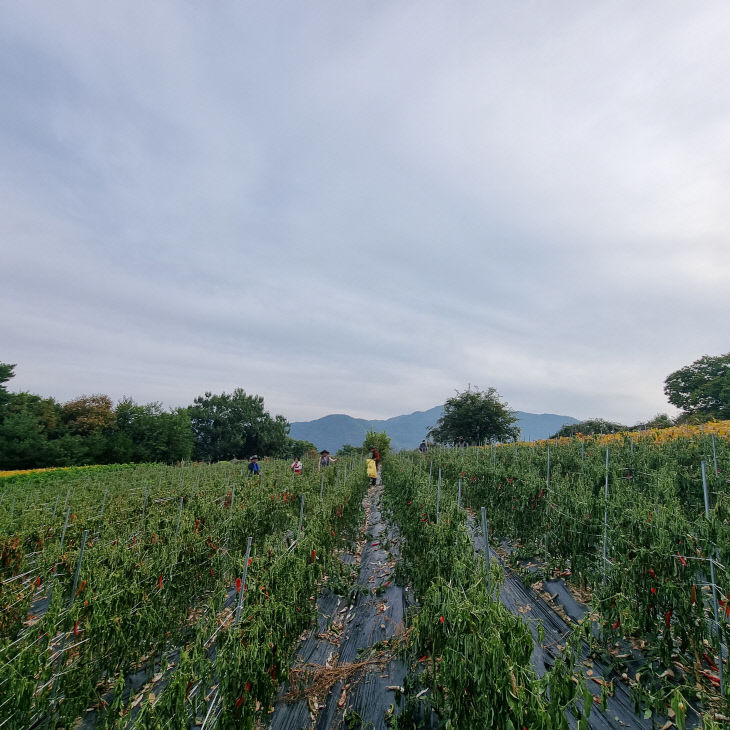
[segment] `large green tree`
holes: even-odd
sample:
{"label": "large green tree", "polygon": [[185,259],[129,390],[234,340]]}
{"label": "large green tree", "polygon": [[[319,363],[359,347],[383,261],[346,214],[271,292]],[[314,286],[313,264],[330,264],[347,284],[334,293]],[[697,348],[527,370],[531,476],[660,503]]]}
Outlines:
{"label": "large green tree", "polygon": [[713,418],[730,419],[730,353],[719,356],[703,356],[691,364],[671,373],[665,380],[664,391],[670,403],[681,409],[685,416],[694,416],[703,419]]}
{"label": "large green tree", "polygon": [[495,388],[489,388],[483,391],[471,386],[466,390],[459,392],[444,403],[444,413],[435,427],[429,430],[428,435],[438,442],[455,442],[462,439],[471,444],[480,444],[487,440],[500,441],[517,438],[521,429],[516,425],[517,418],[509,409],[507,403],[502,402]]}
{"label": "large green tree", "polygon": [[169,462],[191,459],[194,441],[189,413],[186,408],[165,411],[160,403],[156,402],[138,406],[132,399],[125,398],[118,403],[115,410],[115,425],[112,446],[112,462]]}
{"label": "large green tree", "polygon": [[289,423],[281,416],[272,417],[264,408],[264,399],[260,396],[246,394],[243,389],[237,388],[232,394],[222,393],[217,395],[207,392],[202,396],[196,397],[192,406],[188,408],[195,439],[194,457],[202,460],[217,461],[235,458],[245,459],[253,455],[282,455],[288,451],[288,439]]}
{"label": "large green tree", "polygon": [[369,452],[373,447],[377,449],[381,457],[385,457],[390,452],[390,444],[391,440],[388,436],[386,432],[377,432],[372,429],[369,429],[364,440],[362,447],[362,452]]}

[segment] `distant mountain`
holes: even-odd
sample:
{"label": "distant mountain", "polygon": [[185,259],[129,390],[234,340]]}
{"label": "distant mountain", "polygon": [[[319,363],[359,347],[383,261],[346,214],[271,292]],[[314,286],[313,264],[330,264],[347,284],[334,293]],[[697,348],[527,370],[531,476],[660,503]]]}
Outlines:
{"label": "distant mountain", "polygon": [[[383,420],[371,420],[359,419],[343,414],[333,414],[308,422],[295,422],[291,424],[290,434],[293,439],[312,441],[320,450],[325,448],[334,453],[345,444],[362,445],[368,430],[372,429],[379,432],[385,431],[391,439],[391,445],[395,450],[416,448],[425,436],[429,428],[435,425],[443,413],[443,406],[437,406],[426,411],[420,411]],[[579,422],[576,418],[552,414],[535,414],[515,411],[523,440],[546,438],[557,431],[564,425]]]}

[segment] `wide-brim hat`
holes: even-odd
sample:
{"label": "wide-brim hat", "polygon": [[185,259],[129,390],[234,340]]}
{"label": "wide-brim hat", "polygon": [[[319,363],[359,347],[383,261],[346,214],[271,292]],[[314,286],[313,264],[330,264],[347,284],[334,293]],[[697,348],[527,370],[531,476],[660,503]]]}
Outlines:
{"label": "wide-brim hat", "polygon": [[329,454],[330,452],[328,450],[324,449],[319,453],[322,455]]}
{"label": "wide-brim hat", "polygon": [[250,458],[250,460],[258,460],[258,456],[256,455],[252,455]]}

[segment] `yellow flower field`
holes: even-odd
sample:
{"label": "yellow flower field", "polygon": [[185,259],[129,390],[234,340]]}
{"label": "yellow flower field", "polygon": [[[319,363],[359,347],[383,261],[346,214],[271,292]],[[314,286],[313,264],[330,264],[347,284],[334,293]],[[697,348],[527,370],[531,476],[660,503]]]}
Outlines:
{"label": "yellow flower field", "polygon": [[[626,438],[632,438],[636,441],[643,439],[647,439],[657,443],[662,443],[683,438],[690,438],[703,434],[713,434],[717,437],[724,438],[730,438],[730,420],[714,421],[699,425],[688,425],[676,426],[660,429],[654,429],[630,431],[624,431],[612,434],[605,434],[601,436],[582,435],[577,433],[575,437],[562,437],[558,439],[558,444],[568,444],[575,438],[588,438],[602,445],[609,445],[617,442],[621,442]],[[554,439],[537,441],[537,443],[555,443]]]}

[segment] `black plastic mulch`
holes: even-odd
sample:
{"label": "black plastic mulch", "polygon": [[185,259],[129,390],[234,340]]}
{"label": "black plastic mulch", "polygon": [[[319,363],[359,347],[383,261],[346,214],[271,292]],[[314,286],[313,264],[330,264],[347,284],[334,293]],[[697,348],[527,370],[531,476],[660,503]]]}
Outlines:
{"label": "black plastic mulch", "polygon": [[[560,654],[559,645],[564,646],[572,627],[531,587],[526,586],[518,575],[504,563],[490,547],[491,559],[499,560],[504,570],[505,580],[499,595],[500,601],[511,613],[521,616],[527,623],[533,636],[534,646],[531,661],[538,676],[543,676]],[[614,671],[600,662],[590,658],[588,647],[584,642],[581,650],[580,663],[576,664],[576,670],[582,672],[593,695],[601,696],[601,686],[591,678],[609,682],[613,680],[613,695],[607,698],[607,707],[605,711],[595,702],[588,720],[589,727],[598,729],[623,727],[640,728],[652,728],[651,719],[645,719],[634,712],[634,703],[630,696],[628,687]],[[543,588],[573,621],[579,621],[587,612],[587,608],[575,600],[562,579],[543,581]],[[475,521],[470,520],[475,549],[480,555],[484,555],[484,538]],[[538,639],[538,623],[543,625],[544,634],[542,644]],[[568,712],[567,719],[571,727],[577,726],[577,720]],[[587,660],[591,662],[592,675],[588,675],[589,668],[582,663]]]}
{"label": "black plastic mulch", "polygon": [[[399,534],[393,526],[386,523],[380,511],[382,486],[371,487],[366,500],[366,541],[362,549],[356,595],[351,601],[324,591],[318,599],[318,627],[306,637],[299,648],[295,664],[338,665],[353,663],[368,658],[371,648],[403,631],[405,627],[405,612],[410,603],[407,590],[393,581],[394,565],[399,556],[398,547]],[[388,728],[387,719],[397,705],[400,693],[387,688],[402,685],[408,667],[398,658],[394,658],[386,665],[365,671],[352,679],[343,697],[343,681],[336,682],[326,697],[304,698],[287,705],[283,698],[289,688],[284,686],[271,718],[271,730],[301,730],[305,728],[325,729],[346,727],[345,718],[355,726],[361,725],[378,730]],[[339,644],[317,636],[326,634],[332,621],[344,621]],[[316,702],[316,715],[309,707]]]}

